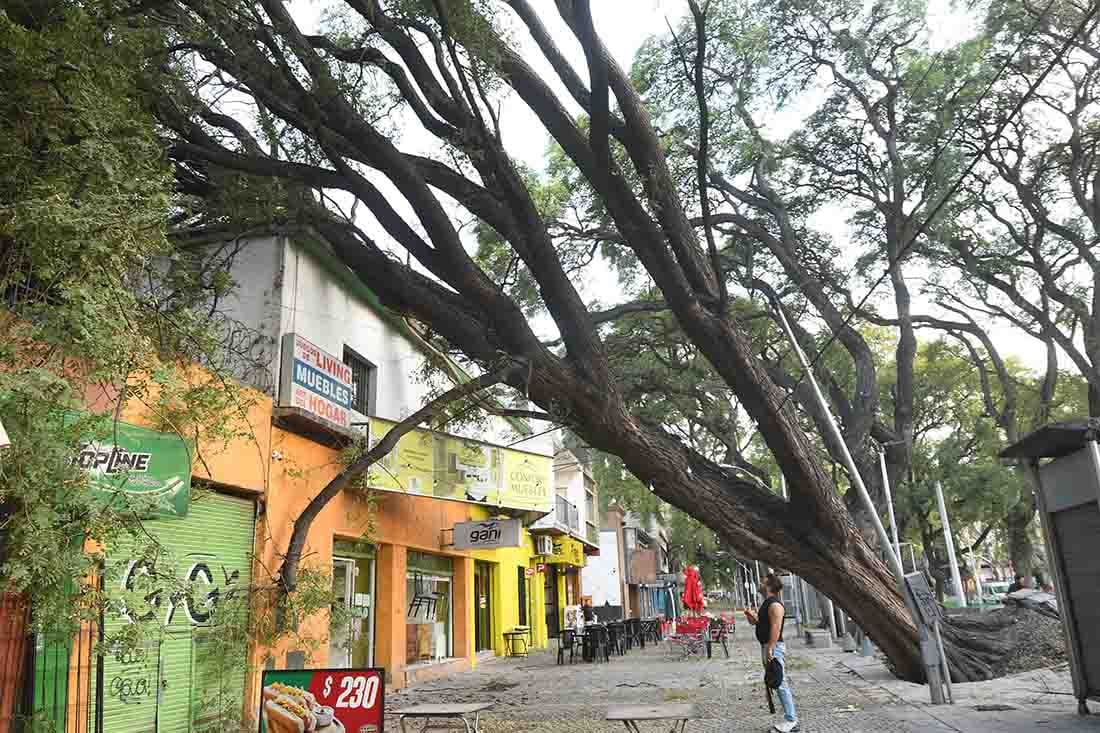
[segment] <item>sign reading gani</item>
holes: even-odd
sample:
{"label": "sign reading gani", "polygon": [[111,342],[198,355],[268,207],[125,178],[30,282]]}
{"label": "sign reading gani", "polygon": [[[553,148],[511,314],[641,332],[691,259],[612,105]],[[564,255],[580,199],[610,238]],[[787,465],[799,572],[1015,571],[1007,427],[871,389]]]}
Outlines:
{"label": "sign reading gani", "polygon": [[[371,485],[379,489],[426,495],[480,504],[547,513],[552,508],[550,490],[552,461],[550,457],[513,450],[451,435],[417,430],[402,436],[397,445],[380,463],[378,470],[372,472]],[[378,441],[396,423],[376,418],[371,418],[371,440]]]}
{"label": "sign reading gani", "polygon": [[[121,494],[148,499],[150,514],[181,517],[186,515],[190,497],[191,471],[191,454],[188,444],[177,435],[162,433],[129,424],[113,422],[89,429],[88,440],[81,445],[73,459],[75,465],[87,472],[91,489],[108,500],[116,499]],[[70,412],[65,418],[70,425],[86,417]]]}

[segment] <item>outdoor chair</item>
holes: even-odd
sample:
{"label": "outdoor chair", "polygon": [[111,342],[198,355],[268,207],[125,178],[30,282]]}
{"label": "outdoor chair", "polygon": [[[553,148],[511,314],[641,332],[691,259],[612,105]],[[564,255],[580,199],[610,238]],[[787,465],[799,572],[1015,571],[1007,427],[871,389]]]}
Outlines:
{"label": "outdoor chair", "polygon": [[730,625],[723,618],[712,618],[709,623],[707,645],[707,657],[711,658],[711,646],[714,642],[720,644],[725,654],[726,659],[730,657],[728,644],[728,640],[732,633]]}
{"label": "outdoor chair", "polygon": [[621,656],[625,656],[627,640],[628,636],[625,623],[620,622],[616,622],[608,625],[608,632],[610,640],[611,649]]}
{"label": "outdoor chair", "polygon": [[586,661],[599,662],[601,654],[609,662],[609,658],[607,652],[607,631],[605,627],[599,626],[586,626],[584,637],[584,657]]}
{"label": "outdoor chair", "polygon": [[679,633],[667,636],[668,650],[670,655],[682,661],[690,658],[703,656],[707,650],[706,633]]}
{"label": "outdoor chair", "polygon": [[570,630],[562,630],[559,635],[559,644],[557,656],[557,664],[561,666],[564,662],[564,655],[567,650],[569,654],[569,663],[572,664],[574,659],[576,640],[576,635],[574,631]]}

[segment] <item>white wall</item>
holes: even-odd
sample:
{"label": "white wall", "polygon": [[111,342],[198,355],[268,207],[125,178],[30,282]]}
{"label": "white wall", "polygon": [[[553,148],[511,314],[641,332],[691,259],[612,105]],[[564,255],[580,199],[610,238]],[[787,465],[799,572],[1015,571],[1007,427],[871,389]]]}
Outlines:
{"label": "white wall", "polygon": [[376,367],[373,377],[376,381],[374,414],[385,419],[399,420],[416,410],[423,402],[428,392],[428,386],[414,379],[414,372],[423,365],[423,356],[415,346],[389,326],[376,311],[351,293],[323,266],[307,253],[285,239],[281,334],[297,333],[338,358],[342,358],[345,344]]}
{"label": "white wall", "polygon": [[619,551],[616,532],[612,529],[600,532],[600,555],[587,557],[586,565],[582,570],[582,593],[591,596],[593,607],[599,607],[606,603],[615,606],[622,606],[621,580],[618,565]]}
{"label": "white wall", "polygon": [[208,247],[207,254],[220,262],[235,248],[230,264],[230,273],[237,285],[230,295],[220,300],[217,307],[217,315],[229,330],[230,369],[238,379],[270,395],[274,395],[277,383],[278,341],[282,306],[282,242],[274,237],[264,237],[242,241],[236,244],[225,243]]}
{"label": "white wall", "polygon": [[[220,308],[226,315],[263,335],[266,346],[266,373],[261,376],[237,374],[248,383],[276,397],[282,336],[287,333],[297,333],[338,358],[342,358],[345,345],[373,364],[375,381],[373,415],[390,420],[400,420],[420,407],[431,390],[418,374],[426,359],[420,347],[391,326],[377,311],[351,292],[317,259],[284,237],[264,237],[247,241],[234,258],[232,275],[239,286]],[[522,437],[508,421],[495,418],[474,427],[447,430],[504,446]],[[549,433],[518,443],[515,448],[546,455],[553,455],[553,434]],[[531,423],[535,433],[547,430],[547,424]]]}

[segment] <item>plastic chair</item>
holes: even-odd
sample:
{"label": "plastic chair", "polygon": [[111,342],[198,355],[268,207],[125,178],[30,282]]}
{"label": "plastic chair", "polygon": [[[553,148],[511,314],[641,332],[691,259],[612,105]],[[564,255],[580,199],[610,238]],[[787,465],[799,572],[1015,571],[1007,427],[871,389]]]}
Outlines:
{"label": "plastic chair", "polygon": [[567,649],[569,653],[569,663],[572,664],[574,659],[576,639],[576,635],[574,631],[570,630],[562,630],[559,635],[559,644],[557,656],[557,664],[561,666],[564,662],[564,654]]}

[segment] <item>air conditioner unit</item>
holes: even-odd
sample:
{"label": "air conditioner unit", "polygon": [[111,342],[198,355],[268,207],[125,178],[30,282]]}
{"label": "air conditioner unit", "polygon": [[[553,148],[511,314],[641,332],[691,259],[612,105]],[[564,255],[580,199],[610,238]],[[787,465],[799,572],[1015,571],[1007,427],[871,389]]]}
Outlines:
{"label": "air conditioner unit", "polygon": [[553,555],[553,542],[551,537],[547,536],[540,536],[535,538],[535,552],[539,555]]}

